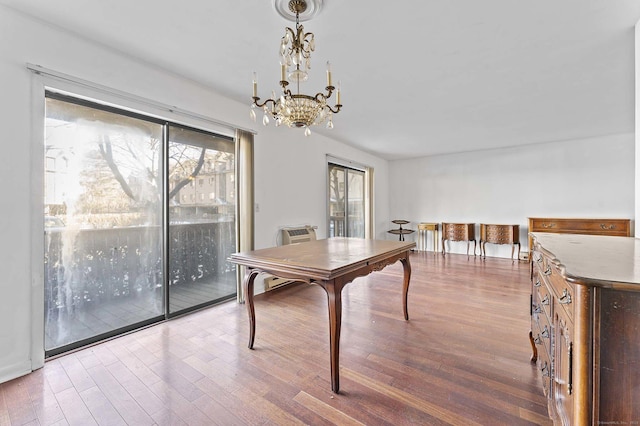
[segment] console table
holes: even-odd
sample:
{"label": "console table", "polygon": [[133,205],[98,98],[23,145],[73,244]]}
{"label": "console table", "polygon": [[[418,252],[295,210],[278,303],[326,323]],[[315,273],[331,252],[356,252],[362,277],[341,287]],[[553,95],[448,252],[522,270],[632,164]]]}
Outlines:
{"label": "console table", "polygon": [[531,329],[529,336],[533,352],[532,362],[537,362],[543,385],[543,391],[548,399],[549,414],[556,424],[582,426],[611,424],[628,425],[637,424],[640,420],[640,333],[640,239],[591,235],[566,235],[547,233],[530,234],[533,240],[531,302]]}
{"label": "console table", "polygon": [[432,230],[433,234],[433,247],[434,255],[438,250],[438,223],[418,223],[418,235],[417,250],[422,251],[427,251],[427,232]]}
{"label": "console table", "polygon": [[[630,236],[630,219],[612,219],[568,218],[551,218],[529,217],[529,227],[528,232],[544,232],[597,235],[626,236]],[[529,235],[529,253],[532,253],[533,247],[532,239]]]}
{"label": "console table", "polygon": [[307,242],[232,254],[229,261],[247,267],[243,282],[243,286],[249,318],[250,334],[248,347],[252,350],[255,338],[254,281],[259,272],[266,272],[277,277],[290,279],[318,285],[323,288],[327,295],[329,315],[331,382],[332,392],[339,393],[339,352],[342,308],[341,293],[345,286],[356,278],[384,268],[398,261],[402,263],[404,270],[402,301],[403,305],[404,319],[408,320],[407,300],[411,270],[409,256],[411,249],[415,247],[415,242],[402,242],[338,237]]}
{"label": "console table", "polygon": [[473,223],[446,223],[442,222],[442,253],[444,257],[446,253],[445,242],[446,240],[455,241],[467,241],[467,256],[469,256],[469,249],[470,241],[474,241],[474,257],[476,253],[475,224]]}
{"label": "console table", "polygon": [[482,258],[486,258],[486,243],[499,244],[509,244],[512,246],[511,257],[513,259],[515,245],[519,246],[518,247],[517,259],[519,259],[520,254],[519,229],[519,225],[507,225],[485,224],[480,224],[480,242],[479,244]]}

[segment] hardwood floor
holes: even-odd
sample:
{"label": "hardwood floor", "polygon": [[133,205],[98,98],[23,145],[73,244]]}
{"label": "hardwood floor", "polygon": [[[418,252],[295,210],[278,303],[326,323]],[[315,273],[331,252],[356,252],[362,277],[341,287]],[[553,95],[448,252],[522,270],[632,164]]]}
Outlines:
{"label": "hardwood floor", "polygon": [[413,271],[409,296],[409,322],[403,321],[401,297],[402,268],[399,263],[349,284],[344,290],[341,347],[341,393],[337,396],[330,391],[328,332],[326,296],[320,287],[304,284],[291,285],[256,297],[256,350],[248,350],[248,320],[244,305],[229,302],[154,326],[47,362],[44,368],[29,375],[0,385],[0,425],[127,425],[246,425],[286,424],[391,425],[521,425],[550,424],[538,372],[530,362],[529,327],[529,263],[452,254],[445,256],[416,252],[411,257]]}

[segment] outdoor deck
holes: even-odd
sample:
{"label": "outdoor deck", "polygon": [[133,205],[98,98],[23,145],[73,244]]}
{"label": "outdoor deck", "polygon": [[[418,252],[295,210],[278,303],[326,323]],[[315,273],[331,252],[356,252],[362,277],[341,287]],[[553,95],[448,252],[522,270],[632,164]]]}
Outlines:
{"label": "outdoor deck", "polygon": [[[57,313],[46,318],[47,323],[45,341],[45,346],[47,350],[63,346],[77,341],[106,333],[153,318],[164,315],[163,298],[162,288],[158,287],[154,292],[134,293],[126,297],[115,298],[94,303],[90,302],[74,305],[73,310],[69,311],[62,309]],[[236,291],[236,277],[234,272],[220,277],[213,277],[193,282],[185,282],[169,286],[170,300],[169,313],[173,314],[212,301],[220,301],[235,297]]]}

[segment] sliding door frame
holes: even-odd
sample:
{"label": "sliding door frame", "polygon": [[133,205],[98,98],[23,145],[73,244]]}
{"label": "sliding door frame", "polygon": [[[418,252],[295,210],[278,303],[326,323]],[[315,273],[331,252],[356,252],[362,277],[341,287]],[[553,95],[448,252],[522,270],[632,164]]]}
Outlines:
{"label": "sliding door frame", "polygon": [[[326,164],[325,168],[326,174],[326,213],[327,235],[329,235],[330,223],[330,195],[331,187],[329,167],[332,164],[354,170],[364,172],[364,191],[365,239],[372,239],[375,234],[375,229],[374,225],[375,221],[374,214],[374,168],[369,166],[346,159],[328,154],[326,156]],[[345,181],[345,186],[348,185]]]}
{"label": "sliding door frame", "polygon": [[[236,132],[239,127],[202,115],[167,105],[51,70],[35,65],[27,64],[27,69],[33,72],[31,80],[31,98],[30,175],[30,246],[30,270],[27,278],[30,285],[31,301],[30,324],[25,325],[30,331],[30,360],[23,368],[32,371],[42,367],[45,361],[44,280],[43,262],[45,251],[43,235],[44,223],[44,149],[42,149],[44,131],[45,103],[47,93],[54,93],[58,95],[86,101],[91,105],[95,104],[134,116],[141,116],[146,121],[165,123],[171,122],[177,125],[221,136],[232,140],[237,144]],[[169,219],[169,208],[165,198],[168,193],[168,179],[163,179],[163,198],[161,218],[164,235],[168,235]],[[164,238],[161,250],[163,259],[163,281],[167,280],[169,275],[168,252],[168,238]],[[169,165],[167,156],[168,136],[165,125],[163,132],[163,172],[167,174]],[[160,321],[169,319],[168,300],[168,293],[165,282],[163,292],[164,314],[156,318]],[[244,230],[236,216],[236,235],[244,236],[245,232],[251,232],[251,241],[253,237],[253,228]],[[236,183],[241,179],[239,165],[243,159],[235,157]],[[252,167],[253,143],[244,149],[252,159],[248,164]],[[243,130],[252,140],[254,132],[247,130]],[[252,204],[237,209],[252,208]],[[253,184],[253,177],[248,183],[246,179],[242,182]],[[135,324],[137,329],[145,324]],[[253,187],[250,192],[253,196]]]}

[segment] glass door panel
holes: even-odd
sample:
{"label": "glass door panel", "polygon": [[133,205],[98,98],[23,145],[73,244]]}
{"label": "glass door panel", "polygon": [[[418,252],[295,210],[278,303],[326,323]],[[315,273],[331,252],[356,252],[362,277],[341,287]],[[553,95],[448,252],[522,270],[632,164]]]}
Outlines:
{"label": "glass door panel", "polygon": [[365,195],[364,188],[365,176],[364,172],[352,169],[347,169],[347,199],[348,205],[347,210],[348,214],[347,225],[347,235],[350,237],[365,238]]}
{"label": "glass door panel", "polygon": [[346,236],[345,220],[346,218],[346,209],[347,205],[345,196],[346,192],[346,187],[345,183],[346,177],[346,168],[332,164],[329,164],[329,237],[342,237]]}
{"label": "glass door panel", "polygon": [[164,315],[162,247],[162,173],[161,148],[163,128],[161,124],[101,108],[79,101],[73,102],[62,96],[48,94],[46,99],[45,134],[45,246],[44,260],[45,292],[45,348],[48,356],[158,319]]}
{"label": "glass door panel", "polygon": [[365,238],[365,172],[334,164],[329,163],[328,167],[329,175],[329,237],[335,237],[340,236],[361,238]]}
{"label": "glass door panel", "polygon": [[204,306],[212,302],[234,297],[237,292],[235,266],[226,260],[235,251],[236,243],[235,148],[232,140],[195,130],[171,125],[169,129],[169,284],[169,314]]}

